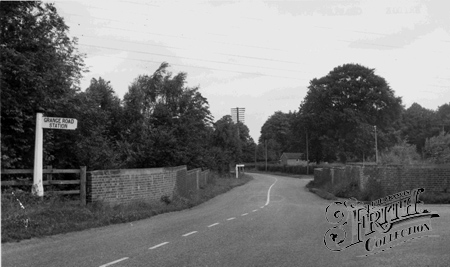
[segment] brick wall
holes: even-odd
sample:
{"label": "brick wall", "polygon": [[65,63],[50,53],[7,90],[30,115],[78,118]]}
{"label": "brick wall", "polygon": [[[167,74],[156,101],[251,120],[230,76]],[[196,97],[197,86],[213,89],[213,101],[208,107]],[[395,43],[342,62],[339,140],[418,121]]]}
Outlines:
{"label": "brick wall", "polygon": [[321,169],[316,169],[314,173],[314,179],[317,184],[321,185],[327,183],[334,185],[341,183],[348,183],[353,181],[357,183],[362,191],[367,186],[369,186],[369,182],[374,182],[379,184],[383,190],[382,195],[388,195],[405,190],[423,187],[428,192],[450,192],[450,166],[401,166],[359,165],[348,165],[344,168],[340,167],[325,167]]}
{"label": "brick wall", "polygon": [[202,171],[198,169],[187,171],[186,166],[178,166],[180,167],[162,168],[136,169],[110,170],[106,170],[92,171],[88,173],[87,182],[87,202],[101,201],[111,204],[118,204],[130,202],[134,200],[155,201],[159,201],[163,195],[172,198],[176,194],[183,197],[188,198],[196,197],[200,188],[208,183],[209,171]]}

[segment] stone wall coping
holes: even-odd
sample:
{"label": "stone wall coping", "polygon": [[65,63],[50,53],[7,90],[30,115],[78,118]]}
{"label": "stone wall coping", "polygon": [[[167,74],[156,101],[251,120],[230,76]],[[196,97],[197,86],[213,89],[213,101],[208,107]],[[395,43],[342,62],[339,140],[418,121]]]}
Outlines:
{"label": "stone wall coping", "polygon": [[[399,165],[395,164],[383,165],[374,165],[370,164],[366,165],[358,164],[349,164],[345,166],[355,167],[374,168],[378,168],[387,169],[385,168],[392,169],[406,168],[413,169],[450,169],[450,165]],[[342,169],[346,167],[344,166],[338,166],[340,167],[334,166],[324,166],[320,168],[333,169]]]}
{"label": "stone wall coping", "polygon": [[167,172],[176,171],[186,168],[186,166],[176,166],[178,167],[174,167],[164,168],[165,167],[157,168],[146,168],[126,169],[122,169],[102,170],[90,171],[89,173],[92,175],[109,175],[113,174],[118,175],[134,175],[151,174],[155,174]]}
{"label": "stone wall coping", "polygon": [[197,169],[188,170],[187,173],[190,174],[194,172],[201,172],[201,168],[195,168]]}

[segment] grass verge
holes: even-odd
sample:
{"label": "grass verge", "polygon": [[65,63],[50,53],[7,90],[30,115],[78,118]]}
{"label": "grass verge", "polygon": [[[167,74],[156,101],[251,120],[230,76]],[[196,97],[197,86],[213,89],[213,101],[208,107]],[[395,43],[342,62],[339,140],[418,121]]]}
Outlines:
{"label": "grass verge", "polygon": [[247,183],[253,178],[249,175],[245,175],[239,179],[234,179],[230,177],[226,177],[216,178],[214,184],[209,184],[200,190],[196,198],[193,200],[182,198],[176,196],[171,199],[166,197],[162,198],[160,202],[152,202],[136,201],[126,205],[111,206],[100,203],[89,204],[85,207],[79,205],[79,201],[76,201],[56,195],[45,196],[43,199],[32,196],[29,192],[7,190],[2,193],[1,200],[1,221],[2,243],[18,241],[35,237],[40,237],[76,231],[113,224],[129,222],[151,217],[158,214],[190,208],[228,191],[233,188]]}
{"label": "grass verge", "polygon": [[[387,195],[382,191],[381,185],[377,183],[370,180],[365,189],[361,191],[355,182],[336,184],[338,185],[333,186],[329,183],[324,185],[316,185],[312,179],[306,186],[310,191],[325,199],[334,200],[332,199],[337,199],[336,197],[349,199],[353,198],[365,203],[369,203],[372,201],[382,198]],[[418,198],[426,204],[450,204],[450,193],[446,192],[436,193],[430,193],[426,191],[418,197]]]}
{"label": "grass verge", "polygon": [[313,174],[308,175],[304,174],[297,174],[278,172],[268,172],[256,170],[248,170],[245,172],[250,173],[256,173],[274,175],[288,177],[302,179],[312,179],[314,178]]}

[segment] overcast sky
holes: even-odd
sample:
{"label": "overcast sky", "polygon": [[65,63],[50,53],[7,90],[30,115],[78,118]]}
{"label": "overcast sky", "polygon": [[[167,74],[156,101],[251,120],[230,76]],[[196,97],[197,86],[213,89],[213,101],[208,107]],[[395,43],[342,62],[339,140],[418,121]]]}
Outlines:
{"label": "overcast sky", "polygon": [[263,124],[275,111],[296,111],[306,94],[310,79],[326,76],[333,68],[346,63],[357,63],[376,70],[376,74],[385,78],[397,96],[401,96],[406,107],[416,102],[424,107],[435,110],[439,106],[450,102],[450,27],[449,4],[444,1],[256,1],[133,1],[56,1],[56,7],[70,29],[70,35],[79,39],[79,52],[86,54],[85,62],[90,72],[85,74],[81,84],[82,91],[88,87],[91,78],[101,77],[110,82],[118,96],[122,99],[132,81],[140,75],[153,73],[163,61],[168,62],[173,73],[187,72],[188,86],[199,86],[201,94],[208,99],[211,111],[216,120],[230,113],[233,107],[245,107],[245,124],[249,127],[251,136],[257,141]]}

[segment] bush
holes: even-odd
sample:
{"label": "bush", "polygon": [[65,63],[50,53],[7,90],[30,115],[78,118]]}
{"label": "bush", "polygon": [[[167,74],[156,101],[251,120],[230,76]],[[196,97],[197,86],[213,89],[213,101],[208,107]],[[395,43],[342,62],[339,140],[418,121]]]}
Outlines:
{"label": "bush", "polygon": [[424,149],[425,155],[428,161],[432,163],[439,164],[446,164],[450,163],[450,135],[443,132],[441,132],[439,136],[436,136],[426,140]]}
{"label": "bush", "polygon": [[416,145],[407,144],[406,140],[404,140],[397,144],[392,147],[381,153],[380,160],[382,164],[407,164],[409,165],[417,162],[421,160],[420,156],[417,152]]}
{"label": "bush", "polygon": [[[293,174],[306,175],[307,173],[307,166],[297,165],[299,166],[290,166],[274,164],[272,164],[267,166],[267,171],[270,172],[277,172]],[[309,166],[309,174],[313,174],[315,168],[320,168],[320,166],[315,165],[313,166]],[[257,165],[257,170],[260,171],[264,171],[266,170],[265,165]]]}

